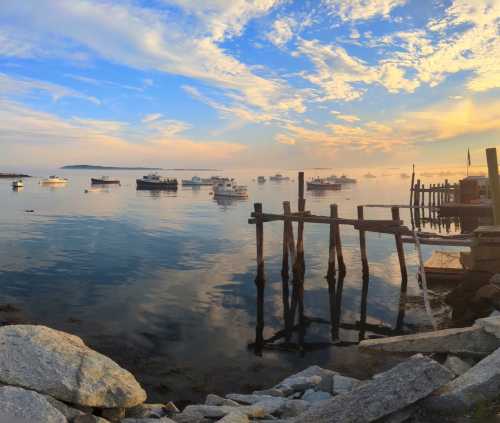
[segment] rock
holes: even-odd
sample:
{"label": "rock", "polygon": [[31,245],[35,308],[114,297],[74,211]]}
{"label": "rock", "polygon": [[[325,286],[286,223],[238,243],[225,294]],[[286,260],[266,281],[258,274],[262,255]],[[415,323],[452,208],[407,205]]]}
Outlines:
{"label": "rock", "polygon": [[498,397],[500,390],[500,348],[493,353],[482,360],[468,371],[446,385],[436,394],[425,400],[424,404],[428,409],[450,413],[461,412],[478,404]]}
{"label": "rock", "polygon": [[295,399],[291,400],[287,400],[284,405],[280,411],[280,418],[287,418],[294,417],[306,411],[310,407],[310,403],[301,399]]}
{"label": "rock", "polygon": [[332,384],[332,388],[331,390],[334,395],[343,394],[351,391],[362,383],[357,379],[344,376],[340,375],[341,374],[337,374],[333,376]]}
{"label": "rock", "polygon": [[282,398],[276,397],[271,397],[270,399],[266,399],[258,402],[253,405],[253,407],[260,410],[260,409],[264,410],[264,415],[272,414],[280,412],[283,407],[285,406],[286,400]]}
{"label": "rock", "polygon": [[[214,405],[218,406],[222,405],[233,406],[237,406],[241,405],[237,402],[231,399],[227,399],[214,394],[208,394],[205,403],[207,405]],[[252,403],[248,403],[246,404],[250,404]]]}
{"label": "rock", "polygon": [[205,418],[203,414],[197,411],[192,410],[188,410],[184,409],[182,413],[176,415],[175,418],[175,422],[178,423],[210,423],[213,421],[212,420]]}
{"label": "rock", "polygon": [[101,414],[103,418],[105,418],[111,422],[117,422],[124,418],[126,413],[124,408],[109,408],[105,409],[102,409]]}
{"label": "rock", "polygon": [[446,367],[453,373],[457,376],[460,376],[471,368],[471,366],[467,363],[458,357],[450,355],[448,355],[446,361],[444,362],[444,366]]}
{"label": "rock", "polygon": [[216,422],[221,423],[248,423],[249,421],[247,415],[237,412],[231,412],[221,419]]}
{"label": "rock", "polygon": [[159,418],[168,416],[169,413],[180,413],[176,406],[171,402],[165,405],[163,404],[141,404],[131,408],[126,409],[126,418],[154,418],[159,419]]}
{"label": "rock", "polygon": [[121,423],[176,423],[175,421],[167,417],[164,417],[160,418],[137,418],[139,419],[133,418],[128,418],[121,420]]}
{"label": "rock", "polygon": [[460,355],[464,354],[481,355],[486,355],[490,353],[500,346],[500,340],[495,336],[486,332],[478,325],[465,328],[455,328],[415,334],[368,340],[362,341],[359,345],[360,349],[365,350],[404,353],[448,353]]}
{"label": "rock", "polygon": [[282,391],[292,393],[290,392],[304,391],[310,388],[316,387],[319,390],[331,392],[332,383],[332,379],[336,372],[313,365],[298,373],[288,377],[278,384],[275,388]]}
{"label": "rock", "polygon": [[[281,398],[279,397],[275,397],[268,395],[241,394],[229,394],[225,397],[234,402],[249,405],[254,404],[261,401],[267,400],[271,400],[275,398]],[[213,404],[216,405],[223,405],[221,404]]]}
{"label": "rock", "polygon": [[[267,412],[267,408],[271,408],[271,404],[264,404],[263,400],[261,403],[257,403],[253,405],[235,407],[223,406],[197,405],[189,405],[184,409],[183,413],[187,412],[189,414],[200,414],[205,417],[214,419],[221,418],[232,412],[238,412],[254,418],[260,418],[272,413]],[[263,403],[263,406],[259,405]],[[264,408],[264,405],[268,407]]]}
{"label": "rock", "polygon": [[110,423],[108,420],[104,419],[104,418],[89,414],[88,414],[76,417],[73,421],[73,423]]}
{"label": "rock", "polygon": [[450,371],[433,360],[419,354],[381,374],[377,378],[365,383],[348,393],[334,397],[330,400],[314,404],[304,413],[295,418],[294,422],[307,423],[312,422],[317,423],[372,422],[406,407],[425,397],[451,380],[452,376]]}
{"label": "rock", "polygon": [[119,407],[131,407],[143,402],[146,398],[146,394],[132,374],[123,369],[110,359],[88,348],[80,338],[42,326],[28,325],[15,325],[0,327],[0,382],[23,387],[43,393],[65,402],[87,406],[108,408]]}
{"label": "rock", "polygon": [[328,392],[320,391],[315,391],[312,389],[308,389],[304,394],[302,397],[303,400],[312,403],[329,399],[333,396]]}
{"label": "rock", "polygon": [[253,391],[254,396],[255,395],[266,395],[280,397],[284,397],[285,395],[285,393],[281,390],[276,388],[272,388],[270,389],[265,390],[261,390]]}
{"label": "rock", "polygon": [[38,393],[20,388],[9,386],[4,386],[0,388],[0,421],[5,422],[15,422],[17,418],[22,422],[66,423],[67,421],[63,414],[53,406],[49,402],[44,396]]}
{"label": "rock", "polygon": [[480,327],[486,332],[500,339],[500,317],[496,316],[491,317],[483,318],[476,320],[475,324]]}
{"label": "rock", "polygon": [[71,407],[66,404],[47,395],[43,395],[49,403],[63,414],[67,420],[71,421],[77,417],[86,414],[86,413],[82,411],[75,408]]}

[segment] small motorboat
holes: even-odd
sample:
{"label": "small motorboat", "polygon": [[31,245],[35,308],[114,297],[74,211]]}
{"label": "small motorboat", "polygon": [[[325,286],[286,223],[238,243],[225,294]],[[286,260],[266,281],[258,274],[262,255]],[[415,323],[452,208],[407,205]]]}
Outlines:
{"label": "small motorboat", "polygon": [[103,176],[100,178],[91,178],[91,184],[94,185],[111,185],[113,184],[120,185],[120,180],[114,179],[112,179],[108,176]]}
{"label": "small motorboat", "polygon": [[62,184],[66,184],[68,183],[68,179],[59,177],[54,175],[50,176],[49,177],[49,178],[44,179],[40,182],[43,184],[49,184],[53,185]]}
{"label": "small motorboat", "polygon": [[247,187],[242,185],[237,185],[233,178],[232,180],[217,183],[213,187],[213,191],[214,197],[223,197],[244,198],[248,198]]}
{"label": "small motorboat", "polygon": [[213,185],[213,182],[211,178],[209,179],[204,179],[197,176],[193,176],[192,178],[187,180],[185,179],[182,180],[182,185],[185,186],[194,186],[192,187],[199,186],[209,186]]}
{"label": "small motorboat", "polygon": [[342,185],[340,183],[336,182],[329,181],[328,179],[316,178],[312,180],[307,182],[307,189],[310,190],[340,190],[342,189]]}
{"label": "small motorboat", "polygon": [[259,183],[265,183],[266,181],[266,180],[265,176],[258,176],[257,181]]}
{"label": "small motorboat", "polygon": [[161,190],[165,189],[172,190],[177,190],[178,182],[176,178],[166,178],[159,175],[155,173],[144,176],[142,179],[136,179],[137,189],[153,189]]}
{"label": "small motorboat", "polygon": [[268,178],[272,181],[287,181],[291,179],[287,176],[283,176],[282,174],[278,174],[269,177],[271,178]]}
{"label": "small motorboat", "polygon": [[24,181],[22,180],[16,180],[12,182],[12,188],[16,189],[23,188],[24,186]]}
{"label": "small motorboat", "polygon": [[369,172],[363,176],[366,178],[371,179],[376,178],[376,175],[373,175],[373,174]]}

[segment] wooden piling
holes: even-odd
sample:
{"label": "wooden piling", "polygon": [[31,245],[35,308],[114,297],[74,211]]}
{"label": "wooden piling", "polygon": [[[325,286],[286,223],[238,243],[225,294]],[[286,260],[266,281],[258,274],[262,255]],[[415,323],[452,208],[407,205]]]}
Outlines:
{"label": "wooden piling", "polygon": [[414,183],[415,181],[415,166],[413,163],[412,169],[412,173],[410,189],[410,198],[409,205],[412,206],[413,204],[414,189],[415,187]]}
{"label": "wooden piling", "polygon": [[291,337],[290,314],[289,287],[289,233],[290,232],[288,227],[291,223],[290,219],[285,218],[290,215],[290,202],[283,202],[284,216],[285,216],[283,227],[283,245],[282,268],[281,272],[282,280],[282,292],[283,312],[287,342]]}
{"label": "wooden piling", "polygon": [[[405,258],[404,248],[402,240],[401,234],[397,233],[395,235],[396,248],[397,250],[400,267],[402,282],[402,286],[406,288],[408,280]],[[398,207],[391,207],[392,220],[400,220],[400,213]]]}
{"label": "wooden piling", "polygon": [[256,336],[256,352],[262,352],[264,337],[263,338],[264,321],[264,291],[265,287],[263,242],[264,242],[262,210],[262,203],[255,203],[254,208],[256,223],[256,241],[257,246],[256,250],[257,272],[255,282],[257,289],[257,313]]}
{"label": "wooden piling", "polygon": [[[336,242],[335,238],[336,236],[334,224],[330,222],[329,229],[329,245],[328,268],[327,275],[326,277],[328,285],[329,297],[329,309],[330,313],[331,333],[332,340],[336,339],[335,338],[335,330],[334,330],[336,319],[336,308],[335,299],[336,293],[335,264]],[[330,217],[332,217],[332,209],[330,209]]]}
{"label": "wooden piling", "polygon": [[487,148],[486,152],[488,168],[489,185],[492,198],[493,206],[494,225],[500,225],[500,188],[498,168],[498,164],[497,153],[496,148]]}
{"label": "wooden piling", "polygon": [[[362,341],[365,337],[365,331],[367,316],[367,303],[369,283],[369,271],[367,255],[366,248],[366,236],[365,231],[359,229],[359,237],[360,247],[362,266],[362,291],[360,307],[360,322],[359,341]],[[364,210],[363,206],[357,206],[357,213],[359,221],[364,220]]]}
{"label": "wooden piling", "polygon": [[[339,273],[345,273],[346,270],[344,261],[343,256],[339,225],[338,223],[334,223],[335,240],[335,244],[337,256],[337,260],[339,268]],[[330,216],[336,218],[338,217],[338,207],[335,203],[330,206]]]}

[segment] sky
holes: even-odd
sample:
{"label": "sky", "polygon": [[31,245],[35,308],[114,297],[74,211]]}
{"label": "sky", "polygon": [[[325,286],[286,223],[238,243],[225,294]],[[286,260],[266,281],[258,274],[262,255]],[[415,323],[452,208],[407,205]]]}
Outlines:
{"label": "sky", "polygon": [[55,166],[80,163],[174,167],[262,168],[353,167],[407,166],[411,163],[438,167],[463,165],[469,147],[473,163],[484,163],[484,148],[500,144],[500,0],[68,0],[0,0],[0,167],[25,166]]}

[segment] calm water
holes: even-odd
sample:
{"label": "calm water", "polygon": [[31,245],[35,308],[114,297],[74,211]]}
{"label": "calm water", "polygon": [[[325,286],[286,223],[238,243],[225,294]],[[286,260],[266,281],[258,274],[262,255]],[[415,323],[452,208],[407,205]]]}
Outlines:
{"label": "calm water", "polygon": [[[253,181],[260,172],[222,172],[249,186],[249,200],[217,202],[210,195],[211,187],[181,188],[176,192],[135,191],[135,180],[142,172],[114,172],[123,185],[85,194],[91,176],[100,176],[88,171],[56,171],[71,180],[68,186],[51,188],[39,185],[37,178],[27,179],[24,191],[12,192],[9,180],[0,180],[2,204],[0,211],[0,304],[13,304],[20,312],[0,315],[0,320],[13,319],[43,324],[77,334],[95,349],[108,355],[133,372],[148,391],[151,400],[198,400],[208,392],[244,391],[270,385],[291,371],[315,363],[337,369],[353,376],[364,377],[391,365],[380,358],[360,355],[354,347],[337,347],[311,352],[302,357],[294,353],[266,352],[258,358],[246,347],[255,335],[255,227],[246,223],[255,201],[263,202],[265,211],[281,212],[282,200],[290,200],[296,210],[296,182],[270,182],[260,185]],[[400,275],[393,236],[367,234],[371,278],[368,305],[368,322],[394,326],[398,311]],[[357,204],[378,203],[407,203],[409,182],[398,177],[400,171],[392,171],[397,175],[370,179],[359,178],[359,183],[339,192],[321,194],[306,193],[307,208],[314,213],[329,214],[329,203],[338,203],[341,217],[355,217]],[[328,318],[328,305],[326,282],[328,226],[307,224],[305,231],[306,287],[305,307],[307,315]],[[281,284],[280,276],[282,223],[269,223],[265,225],[266,295],[266,335],[282,327]],[[343,226],[342,237],[347,268],[342,305],[342,321],[353,322],[359,319],[361,276],[357,231]],[[416,255],[412,246],[406,246],[410,294],[418,294],[416,279]],[[315,324],[307,334],[307,339],[328,341],[329,326]],[[421,308],[409,308],[405,322],[411,325],[426,320]],[[365,218],[389,218],[390,209],[365,209]],[[341,340],[357,340],[357,333],[341,331]],[[193,172],[162,172],[180,178],[192,177]],[[306,171],[306,177],[330,172]],[[284,172],[295,180],[297,172]]]}

